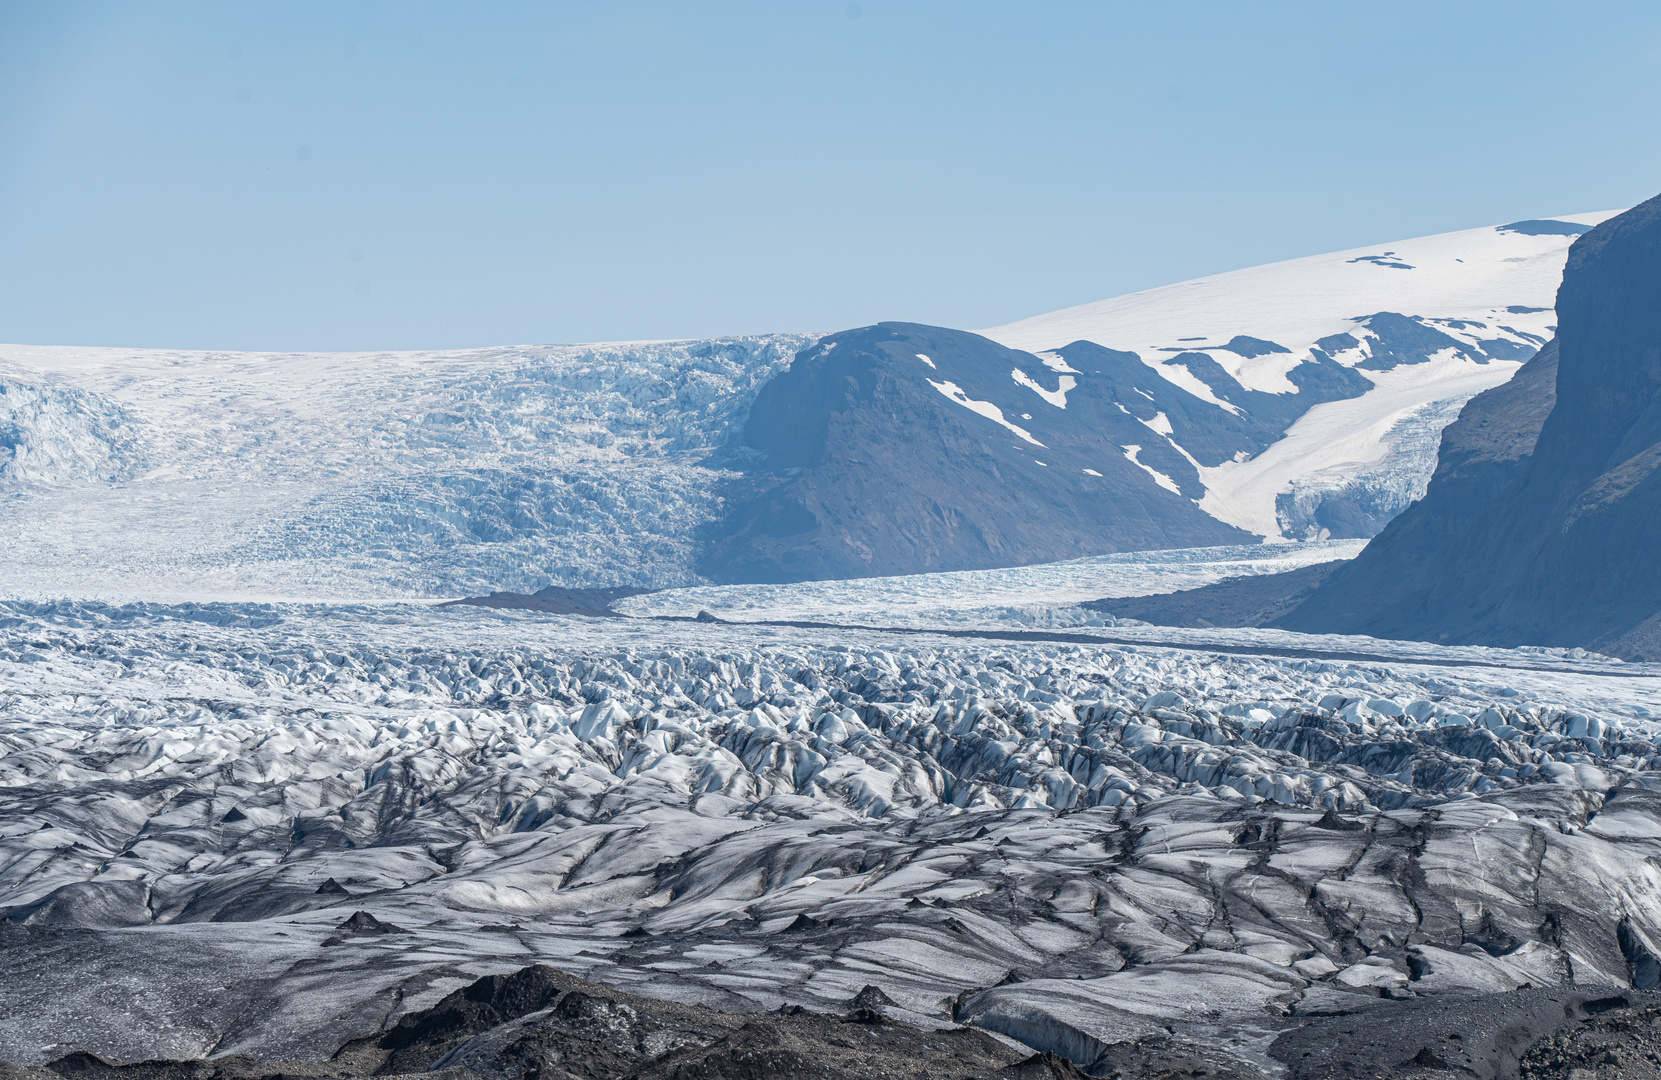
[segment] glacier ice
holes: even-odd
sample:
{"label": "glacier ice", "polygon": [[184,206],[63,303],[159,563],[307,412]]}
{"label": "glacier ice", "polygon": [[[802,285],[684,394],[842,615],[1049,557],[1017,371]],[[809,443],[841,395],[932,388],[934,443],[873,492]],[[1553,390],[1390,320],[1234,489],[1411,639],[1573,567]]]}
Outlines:
{"label": "glacier ice", "polygon": [[[1451,650],[1346,640],[1374,657],[1349,661],[1325,639],[1225,633],[1131,644],[946,638],[937,632],[551,616],[409,605],[57,603],[0,604],[0,930],[0,1058],[41,1062],[74,1045],[123,1060],[235,1052],[310,1060],[479,976],[542,961],[634,992],[743,1010],[791,1003],[832,1011],[871,984],[913,1017],[974,1024],[1083,1061],[1153,1033],[1203,1046],[1336,995],[1461,993],[1501,985],[1624,985],[1632,979],[1620,940],[1661,939],[1656,716],[1661,692],[1649,668],[1544,650]],[[141,1006],[86,1015],[67,987],[136,985],[145,982]],[[342,936],[336,926],[359,909],[408,933]],[[1259,656],[1216,651],[1221,640],[1265,646]]]}
{"label": "glacier ice", "polygon": [[1442,430],[1456,419],[1468,398],[1456,397],[1423,405],[1396,420],[1380,438],[1382,457],[1373,464],[1339,463],[1291,479],[1288,489],[1276,495],[1276,518],[1281,536],[1302,539],[1371,537],[1411,503],[1424,496],[1435,468]]}
{"label": "glacier ice", "polygon": [[115,596],[156,599],[353,599],[455,595],[499,589],[530,591],[547,584],[691,584],[697,527],[717,515],[729,472],[718,459],[760,387],[813,337],[775,335],[705,341],[485,349],[472,352],[300,355],[0,346],[0,539],[11,553],[2,587],[8,596]]}
{"label": "glacier ice", "polygon": [[1365,543],[1354,539],[1120,553],[1023,567],[772,585],[705,585],[663,590],[618,601],[614,609],[631,615],[694,617],[702,610],[729,621],[813,620],[866,625],[968,629],[1025,626],[1052,628],[1108,624],[1113,620],[1078,606],[1080,602],[1105,597],[1136,596],[1196,588],[1229,578],[1278,573],[1317,563],[1354,557]]}

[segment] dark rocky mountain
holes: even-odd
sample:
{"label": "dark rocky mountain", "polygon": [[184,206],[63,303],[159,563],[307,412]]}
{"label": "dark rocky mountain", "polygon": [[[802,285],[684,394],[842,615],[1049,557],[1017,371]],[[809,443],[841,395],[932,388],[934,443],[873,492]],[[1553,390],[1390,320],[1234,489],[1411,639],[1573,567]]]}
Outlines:
{"label": "dark rocky mountain", "polygon": [[1203,495],[1196,469],[1167,439],[1144,423],[1163,412],[1178,431],[1210,431],[1195,414],[1221,412],[1161,378],[1133,356],[1084,344],[1060,351],[1065,362],[1008,349],[972,333],[912,324],[885,323],[832,335],[799,355],[788,370],[762,388],[746,425],[745,442],[762,465],[715,530],[699,571],[720,582],[764,582],[857,577],[1017,565],[1117,551],[1247,542],[1252,536],[1202,513],[1193,501]]}
{"label": "dark rocky mountain", "polygon": [[1631,658],[1661,659],[1661,399],[1661,198],[1656,198],[1585,233],[1572,248],[1557,302],[1558,337],[1510,383],[1474,398],[1443,436],[1439,465],[1425,498],[1392,522],[1353,563],[1336,573],[1280,624],[1288,628],[1460,643],[1531,644],[1590,647]]}
{"label": "dark rocky mountain", "polygon": [[[1362,374],[1325,356],[1292,370],[1296,395],[1247,390],[1207,353],[1185,352],[1160,362],[1183,370],[1209,392],[1209,401],[1163,377],[1138,355],[1080,341],[1040,356],[1006,348],[976,334],[915,324],[886,323],[827,336],[761,390],[744,429],[751,475],[729,495],[729,513],[713,528],[699,571],[718,582],[773,582],[1011,566],[1111,552],[1249,542],[1254,535],[1210,517],[1195,505],[1206,494],[1199,470],[1265,449],[1313,404],[1364,393],[1372,385]],[[1286,350],[1274,343],[1239,337],[1227,347],[1243,356]]]}

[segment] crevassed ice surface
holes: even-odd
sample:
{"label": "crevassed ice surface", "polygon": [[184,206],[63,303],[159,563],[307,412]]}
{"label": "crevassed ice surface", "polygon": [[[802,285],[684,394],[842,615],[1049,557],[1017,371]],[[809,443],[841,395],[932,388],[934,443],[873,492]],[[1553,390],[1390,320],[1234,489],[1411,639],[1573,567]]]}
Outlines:
{"label": "crevassed ice surface", "polygon": [[[912,1024],[974,1023],[1090,1064],[1111,1043],[1154,1036],[1247,1062],[1280,1016],[1363,1007],[1383,993],[1451,996],[1527,985],[1625,985],[1661,930],[1656,724],[1661,671],[1569,653],[1340,642],[1352,659],[1226,652],[1266,639],[1214,631],[1200,644],[961,640],[935,634],[551,617],[413,606],[9,604],[0,619],[0,1059],[41,1062],[80,1047],[123,1061],[234,1052],[313,1060],[482,974],[543,961],[633,990],[732,1008],[841,1008],[864,984],[878,985]],[[351,911],[367,910],[410,933],[366,938],[335,930]]]}
{"label": "crevassed ice surface", "polygon": [[776,335],[708,341],[508,348],[453,352],[306,355],[0,346],[0,542],[8,552],[0,589],[7,596],[357,599],[461,594],[547,585],[669,584],[693,582],[694,534],[717,510],[722,473],[705,460],[744,419],[755,392],[812,337]]}

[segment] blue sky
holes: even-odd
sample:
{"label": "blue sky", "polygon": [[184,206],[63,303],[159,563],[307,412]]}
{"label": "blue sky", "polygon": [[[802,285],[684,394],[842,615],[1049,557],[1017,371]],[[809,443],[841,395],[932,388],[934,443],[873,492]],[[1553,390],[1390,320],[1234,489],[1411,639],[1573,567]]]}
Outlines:
{"label": "blue sky", "polygon": [[975,328],[1155,285],[1262,262],[1509,220],[1626,206],[1661,191],[1661,4],[1587,3],[820,3],[86,3],[0,2],[0,341],[237,349],[429,348],[838,329],[893,318]]}

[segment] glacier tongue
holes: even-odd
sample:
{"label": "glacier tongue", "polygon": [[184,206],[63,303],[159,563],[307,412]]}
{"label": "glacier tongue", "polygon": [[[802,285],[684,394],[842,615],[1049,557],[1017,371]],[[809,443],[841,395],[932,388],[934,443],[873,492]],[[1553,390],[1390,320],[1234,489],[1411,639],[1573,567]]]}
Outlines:
{"label": "glacier tongue", "polygon": [[1411,503],[1424,496],[1435,468],[1442,429],[1456,420],[1467,399],[1455,397],[1424,404],[1393,421],[1377,443],[1383,455],[1371,463],[1341,462],[1296,477],[1274,500],[1279,534],[1300,539],[1373,536]]}
{"label": "glacier tongue", "polygon": [[813,337],[777,335],[704,341],[487,349],[464,352],[298,355],[0,346],[0,539],[10,552],[5,595],[193,599],[298,598],[355,599],[466,594],[504,588],[530,591],[552,582],[582,585],[691,583],[696,527],[716,514],[726,473],[709,460],[742,422],[756,391]]}
{"label": "glacier tongue", "polygon": [[[1362,663],[1216,653],[1199,647],[951,640],[928,634],[520,615],[458,608],[13,603],[0,607],[0,931],[0,1059],[45,1062],[76,1046],[124,1060],[234,1052],[314,1060],[479,976],[542,961],[642,994],[744,1009],[795,1003],[832,1011],[872,984],[910,1016],[971,1022],[1088,1064],[1129,1040],[1164,1038],[1246,1061],[1262,1047],[1224,1040],[1298,1010],[1518,985],[1628,985],[1635,941],[1661,941],[1661,883],[1650,866],[1661,831],[1652,670],[1538,651],[1469,650]],[[91,986],[131,1005],[88,1013],[72,988]],[[368,934],[339,929],[359,909],[404,932]]]}

